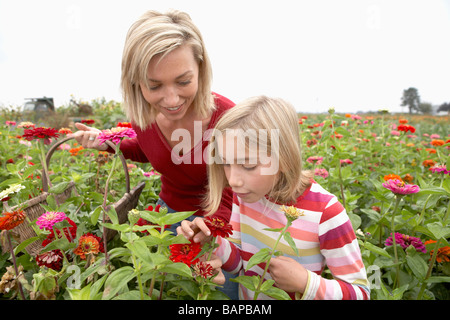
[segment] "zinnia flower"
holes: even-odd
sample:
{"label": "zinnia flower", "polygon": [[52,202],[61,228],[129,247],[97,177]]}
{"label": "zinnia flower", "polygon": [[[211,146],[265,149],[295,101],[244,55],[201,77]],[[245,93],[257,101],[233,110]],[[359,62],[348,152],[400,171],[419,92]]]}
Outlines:
{"label": "zinnia flower", "polygon": [[324,178],[327,178],[329,175],[328,171],[326,169],[322,168],[315,168],[314,174],[320,176]]}
{"label": "zinnia flower", "polygon": [[67,218],[64,212],[60,212],[48,211],[43,214],[37,219],[36,223],[40,228],[41,229],[52,230],[52,229],[55,224],[64,220]]}
{"label": "zinnia flower", "polygon": [[199,276],[204,278],[207,279],[207,278],[212,276],[213,274],[213,270],[212,266],[208,263],[203,261],[198,261],[192,266],[194,273],[194,277]]}
{"label": "zinnia flower", "polygon": [[217,217],[207,217],[203,220],[211,232],[212,236],[215,237],[220,236],[223,238],[229,237],[232,233],[232,226],[221,218]]}
{"label": "zinnia flower", "polygon": [[27,121],[23,122],[21,122],[18,126],[18,128],[25,128],[23,129],[34,128],[35,126],[35,124],[31,122]]}
{"label": "zinnia flower", "polygon": [[94,124],[95,122],[95,120],[91,119],[83,119],[82,118],[81,123],[86,124]]}
{"label": "zinnia flower", "polygon": [[353,162],[349,159],[341,159],[340,162],[342,164],[353,164]]}
{"label": "zinnia flower", "polygon": [[410,125],[404,125],[402,124],[397,127],[398,130],[401,131],[405,132],[410,131],[413,133],[416,131],[415,127],[414,127]]}
{"label": "zinnia flower", "polygon": [[132,128],[132,127],[131,123],[127,122],[119,122],[117,125],[117,127],[123,127]]}
{"label": "zinnia flower", "polygon": [[82,260],[86,260],[86,255],[93,254],[95,255],[101,252],[101,248],[102,242],[100,238],[96,236],[89,233],[86,234],[80,237],[79,242],[77,247],[74,251],[74,254],[79,255]]}
{"label": "zinnia flower", "polygon": [[[416,250],[416,251],[426,253],[426,249],[424,244],[421,240],[420,238],[414,237],[407,235],[399,233],[395,233],[395,238],[396,244],[400,245],[403,249],[407,249],[411,244]],[[385,244],[387,246],[392,246],[393,244],[392,233],[390,237],[386,239]]]}
{"label": "zinnia flower", "polygon": [[25,189],[25,186],[22,185],[17,183],[18,184],[13,184],[9,187],[1,192],[0,193],[0,199],[1,199],[5,198],[13,193],[18,193],[20,190]]}
{"label": "zinnia flower", "polygon": [[[436,257],[436,261],[439,263],[446,262],[450,262],[450,248],[449,246],[445,246],[438,249],[438,252]],[[429,240],[425,242],[425,245],[430,244],[436,243],[436,241],[434,240]],[[434,250],[431,250],[430,252],[430,256],[433,256],[434,252]]]}
{"label": "zinnia flower", "polygon": [[117,144],[124,138],[133,138],[137,136],[135,131],[131,128],[123,127],[115,127],[115,128],[103,130],[97,137],[100,142],[100,144],[102,144],[106,141],[111,141],[116,144]]}
{"label": "zinnia flower", "polygon": [[304,216],[304,211],[299,209],[294,206],[285,207],[283,204],[280,209],[285,215],[287,219],[292,220],[296,220],[298,217],[303,216]]}
{"label": "zinnia flower", "polygon": [[447,170],[445,165],[437,165],[439,166],[435,166],[428,169],[434,173],[437,173],[450,174],[450,170]]}
{"label": "zinnia flower", "polygon": [[39,139],[43,139],[58,138],[59,134],[57,130],[53,128],[38,127],[38,128],[29,129],[25,129],[22,137],[27,140],[29,141]]}
{"label": "zinnia flower", "polygon": [[180,244],[174,244],[169,246],[171,253],[169,259],[174,262],[182,262],[190,266],[193,264],[197,263],[198,259],[194,259],[201,251],[201,245],[190,240],[190,243]]}
{"label": "zinnia flower", "polygon": [[384,180],[387,181],[393,179],[394,179],[403,180],[400,178],[401,177],[395,174],[390,174],[385,176],[384,175]]}
{"label": "zinnia flower", "polygon": [[57,131],[61,134],[67,134],[65,135],[73,133],[71,129],[67,128],[62,128]]}
{"label": "zinnia flower", "polygon": [[319,156],[312,156],[307,158],[307,162],[312,163],[316,163],[314,164],[320,165],[322,163],[323,159],[323,157]]}
{"label": "zinnia flower", "polygon": [[23,223],[26,217],[25,213],[21,210],[15,210],[17,211],[10,212],[6,212],[1,216],[0,217],[0,230],[10,230],[16,227],[22,223]]}
{"label": "zinnia flower", "polygon": [[440,139],[436,139],[431,141],[431,145],[436,146],[441,146],[445,144],[445,141]]}
{"label": "zinnia flower", "polygon": [[[63,228],[64,233],[66,238],[71,242],[76,238],[77,226],[74,221],[73,222],[70,218],[66,217],[65,220],[72,226]],[[46,239],[43,240],[42,244],[43,248],[55,239],[55,233],[53,229],[51,229],[49,234],[47,235]],[[56,231],[58,239],[59,238],[61,238],[61,231],[57,229]]]}
{"label": "zinnia flower", "polygon": [[399,195],[403,195],[416,193],[420,191],[420,190],[419,186],[410,184],[405,184],[405,182],[401,180],[397,179],[391,179],[387,181],[381,185],[386,188],[393,192],[394,194]]}
{"label": "zinnia flower", "polygon": [[435,166],[436,162],[435,161],[431,159],[426,159],[428,160],[424,160],[422,164],[425,167],[431,167]]}
{"label": "zinnia flower", "polygon": [[63,254],[61,250],[60,249],[57,249],[49,251],[43,253],[36,256],[36,262],[38,266],[43,266],[49,268],[50,268],[56,271],[60,271],[62,269],[63,263]]}

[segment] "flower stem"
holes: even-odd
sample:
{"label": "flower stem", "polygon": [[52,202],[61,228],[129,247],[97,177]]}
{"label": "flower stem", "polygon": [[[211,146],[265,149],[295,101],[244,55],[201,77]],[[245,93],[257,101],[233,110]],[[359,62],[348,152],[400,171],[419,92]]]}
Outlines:
{"label": "flower stem", "polygon": [[275,244],[267,261],[262,275],[260,278],[260,279],[259,283],[255,291],[255,295],[253,299],[253,300],[257,300],[257,298],[260,292],[260,289],[264,280],[264,278],[267,272],[272,256],[276,250],[277,247],[279,242],[286,231],[290,225],[291,224],[288,219],[288,222],[281,232]]}
{"label": "flower stem", "polygon": [[24,299],[25,301],[25,297],[24,295],[22,286],[19,279],[19,274],[17,266],[16,259],[13,248],[11,240],[9,231],[7,229],[6,231],[6,235],[8,239],[8,244],[12,258],[13,262],[14,269],[16,274],[16,279],[19,290],[20,295],[23,301]]}
{"label": "flower stem", "polygon": [[398,287],[399,281],[399,273],[398,256],[396,243],[395,232],[395,215],[398,207],[401,200],[401,196],[397,195],[396,196],[396,200],[395,207],[392,214],[391,225],[392,238],[393,242],[394,253],[396,268],[396,278],[394,282],[393,288],[395,289],[395,285],[397,285]]}

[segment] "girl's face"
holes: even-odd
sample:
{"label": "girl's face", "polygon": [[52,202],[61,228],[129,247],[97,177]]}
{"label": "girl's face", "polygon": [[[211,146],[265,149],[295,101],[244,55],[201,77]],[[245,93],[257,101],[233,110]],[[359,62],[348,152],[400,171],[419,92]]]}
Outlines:
{"label": "girl's face", "polygon": [[217,143],[219,155],[222,158],[224,171],[229,184],[233,191],[244,202],[250,203],[257,202],[271,191],[277,179],[277,173],[267,174],[267,169],[271,167],[271,162],[264,161],[262,164],[256,152],[251,152],[238,141],[236,137],[232,138],[224,136],[217,139]]}
{"label": "girl's face", "polygon": [[149,85],[148,89],[144,83],[140,84],[141,91],[146,101],[154,108],[168,119],[174,121],[182,119],[186,114],[198,91],[198,85],[199,67],[196,61],[191,47],[186,44],[175,49],[164,57],[156,56],[151,59],[148,67],[147,74]]}

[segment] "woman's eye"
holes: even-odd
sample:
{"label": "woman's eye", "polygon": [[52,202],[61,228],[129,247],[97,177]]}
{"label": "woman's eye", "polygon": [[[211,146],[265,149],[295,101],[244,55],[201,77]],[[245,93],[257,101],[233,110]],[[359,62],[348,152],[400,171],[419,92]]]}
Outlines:
{"label": "woman's eye", "polygon": [[179,82],[179,85],[184,86],[186,86],[190,84],[192,82],[189,80],[185,81],[183,81]]}
{"label": "woman's eye", "polygon": [[257,168],[257,165],[243,165],[243,168],[248,171],[249,171],[253,170]]}
{"label": "woman's eye", "polygon": [[155,85],[157,86],[151,86],[150,85],[149,90],[154,91],[159,89],[160,87],[160,85]]}

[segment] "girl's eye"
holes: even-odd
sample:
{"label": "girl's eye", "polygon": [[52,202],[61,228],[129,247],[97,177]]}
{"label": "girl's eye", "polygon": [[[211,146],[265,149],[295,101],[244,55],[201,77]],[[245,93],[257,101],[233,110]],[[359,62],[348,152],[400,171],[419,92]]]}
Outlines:
{"label": "girl's eye", "polygon": [[248,171],[251,171],[257,168],[257,165],[243,165],[243,168]]}

